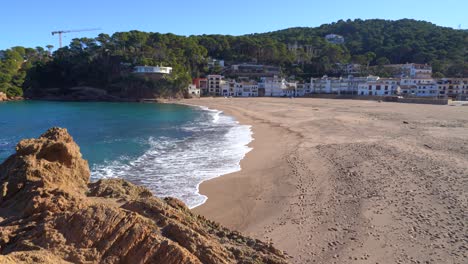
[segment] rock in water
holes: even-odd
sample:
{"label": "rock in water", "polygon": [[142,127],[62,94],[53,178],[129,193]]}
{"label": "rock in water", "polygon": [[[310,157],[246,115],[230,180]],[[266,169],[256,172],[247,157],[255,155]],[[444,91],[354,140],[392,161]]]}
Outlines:
{"label": "rock in water", "polygon": [[52,128],[37,139],[26,139],[18,143],[15,154],[8,158],[0,167],[0,263],[178,263],[287,263],[285,256],[281,252],[270,245],[241,235],[193,213],[179,200],[172,198],[160,199],[153,196],[150,191],[123,180],[101,180],[95,183],[89,183],[90,172],[87,162],[83,159],[79,148],[65,128]]}

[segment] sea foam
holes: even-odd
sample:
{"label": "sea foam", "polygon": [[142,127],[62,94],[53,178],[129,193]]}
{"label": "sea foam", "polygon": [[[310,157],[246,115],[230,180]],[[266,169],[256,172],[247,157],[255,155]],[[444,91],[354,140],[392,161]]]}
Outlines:
{"label": "sea foam", "polygon": [[202,117],[178,128],[189,133],[191,136],[181,139],[177,139],[166,137],[151,138],[146,139],[150,147],[144,154],[134,159],[125,156],[113,161],[108,161],[103,164],[95,165],[92,169],[92,179],[116,177],[126,179],[149,188],[156,196],[165,197],[169,196],[179,198],[191,208],[198,206],[206,202],[207,197],[199,193],[199,186],[204,181],[240,170],[240,162],[251,149],[248,145],[253,139],[250,126],[240,124],[233,118],[222,113],[221,111],[201,107],[194,110],[204,112]]}

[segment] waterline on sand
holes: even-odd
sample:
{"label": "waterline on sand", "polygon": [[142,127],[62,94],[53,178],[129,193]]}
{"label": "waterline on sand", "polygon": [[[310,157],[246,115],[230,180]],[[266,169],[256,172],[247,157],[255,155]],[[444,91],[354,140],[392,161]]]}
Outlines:
{"label": "waterline on sand", "polygon": [[199,193],[199,187],[202,182],[227,174],[241,170],[240,162],[251,149],[248,145],[253,139],[251,127],[247,125],[242,125],[232,117],[226,115],[221,111],[210,109],[206,107],[193,107],[195,111],[203,111],[201,117],[178,128],[190,135],[181,139],[162,137],[145,139],[149,147],[141,156],[134,158],[123,156],[113,161],[108,161],[92,166],[92,178],[95,180],[103,178],[122,178],[147,187],[156,195],[160,197],[165,197],[169,196],[181,199],[192,209],[206,202],[207,197]]}

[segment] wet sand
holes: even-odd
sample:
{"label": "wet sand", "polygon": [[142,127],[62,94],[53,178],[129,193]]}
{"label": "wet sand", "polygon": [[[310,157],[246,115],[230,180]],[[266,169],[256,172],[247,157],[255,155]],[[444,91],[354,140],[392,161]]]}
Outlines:
{"label": "wet sand", "polygon": [[242,171],[204,182],[200,187],[200,192],[208,196],[208,201],[194,211],[231,228],[236,229],[257,238],[268,240],[291,256],[291,263],[467,263],[468,252],[468,106],[444,106],[386,103],[369,101],[271,98],[215,98],[185,100],[185,103],[202,105],[220,110],[237,118],[241,123],[252,125],[254,141],[250,144],[253,148],[241,162]]}

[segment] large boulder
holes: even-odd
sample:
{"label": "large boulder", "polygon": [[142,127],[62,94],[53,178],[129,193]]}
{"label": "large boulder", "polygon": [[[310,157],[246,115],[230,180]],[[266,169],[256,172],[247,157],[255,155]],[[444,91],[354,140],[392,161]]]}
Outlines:
{"label": "large boulder", "polygon": [[199,263],[287,263],[286,259],[282,253],[270,245],[229,230],[213,222],[192,213],[183,202],[173,198],[160,199],[153,196],[149,190],[122,180],[101,180],[95,183],[89,183],[90,174],[87,162],[82,158],[79,148],[65,129],[52,128],[37,139],[22,140],[17,146],[17,152],[6,160],[0,167],[0,262],[5,263]]}

